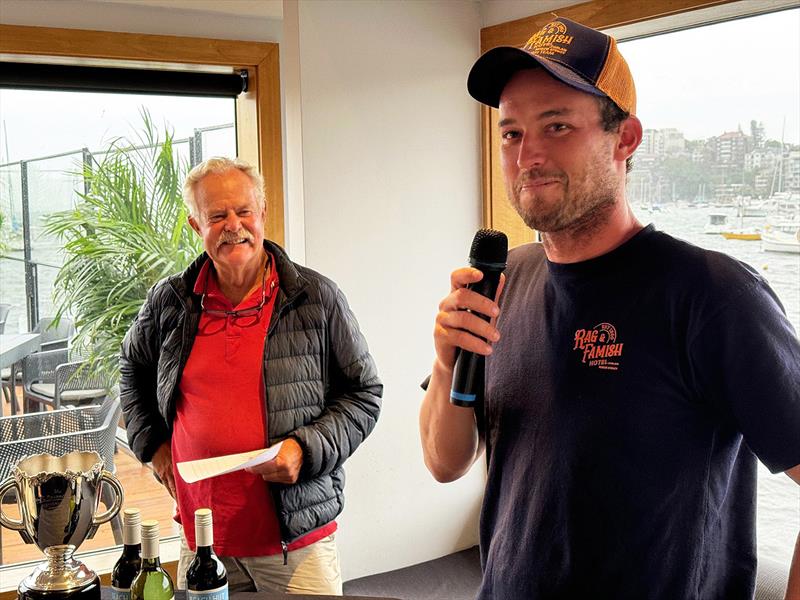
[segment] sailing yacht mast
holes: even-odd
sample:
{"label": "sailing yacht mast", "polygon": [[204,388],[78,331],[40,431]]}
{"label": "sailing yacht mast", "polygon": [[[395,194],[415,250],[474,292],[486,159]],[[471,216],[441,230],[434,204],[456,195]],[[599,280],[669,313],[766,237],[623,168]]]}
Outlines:
{"label": "sailing yacht mast", "polygon": [[782,178],[782,171],[784,148],[785,127],[786,119],[784,115],[782,126],[782,131],[779,155],[773,174],[772,183],[771,181],[770,197],[772,197],[776,191],[775,186],[776,175],[778,180],[777,191],[781,191],[783,185]]}

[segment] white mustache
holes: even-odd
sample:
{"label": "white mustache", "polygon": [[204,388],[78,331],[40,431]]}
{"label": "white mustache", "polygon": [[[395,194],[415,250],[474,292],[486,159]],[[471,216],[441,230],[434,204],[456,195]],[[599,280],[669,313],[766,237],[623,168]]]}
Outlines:
{"label": "white mustache", "polygon": [[242,241],[246,241],[250,242],[254,239],[252,234],[244,229],[235,232],[223,231],[216,244],[216,248],[219,248],[222,244],[229,243],[238,243]]}

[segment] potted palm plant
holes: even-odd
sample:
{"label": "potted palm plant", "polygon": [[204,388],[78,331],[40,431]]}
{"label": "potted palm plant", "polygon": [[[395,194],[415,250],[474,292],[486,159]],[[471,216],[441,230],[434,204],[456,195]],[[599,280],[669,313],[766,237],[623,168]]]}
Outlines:
{"label": "potted palm plant", "polygon": [[118,377],[118,356],[122,339],[145,299],[148,289],[161,278],[184,269],[202,250],[200,242],[187,223],[187,211],[181,196],[182,183],[189,168],[188,161],[179,158],[173,145],[173,135],[168,129],[160,139],[148,113],[143,111],[144,126],[137,140],[122,138],[112,142],[102,158],[82,167],[88,192],[77,192],[81,200],[70,210],[52,213],[46,218],[46,231],[63,242],[65,260],[55,280],[56,317],[71,315],[78,331],[74,344],[88,360],[88,367],[102,371],[116,381]]}

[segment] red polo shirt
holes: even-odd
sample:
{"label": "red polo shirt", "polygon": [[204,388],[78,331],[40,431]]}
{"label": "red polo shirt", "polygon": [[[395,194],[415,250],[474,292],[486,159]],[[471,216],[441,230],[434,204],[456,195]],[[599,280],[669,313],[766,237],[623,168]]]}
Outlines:
{"label": "red polo shirt", "polygon": [[[179,394],[172,438],[173,463],[262,449],[267,441],[267,418],[263,370],[263,357],[266,350],[266,336],[278,287],[277,271],[273,268],[265,283],[267,298],[260,313],[250,316],[228,316],[202,312],[194,343],[179,384]],[[270,555],[282,552],[280,530],[268,484],[258,475],[241,471],[187,484],[174,469],[177,494],[177,522],[185,522],[184,533],[191,549],[195,548],[193,517],[196,508],[210,507],[214,516],[214,548],[219,555],[237,557]],[[196,294],[204,294],[205,309],[238,310],[259,306],[262,296],[262,287],[256,290],[235,307],[221,292],[212,263],[208,259],[201,269],[194,288]],[[334,532],[337,524],[332,522],[289,544],[289,551],[306,546]]]}

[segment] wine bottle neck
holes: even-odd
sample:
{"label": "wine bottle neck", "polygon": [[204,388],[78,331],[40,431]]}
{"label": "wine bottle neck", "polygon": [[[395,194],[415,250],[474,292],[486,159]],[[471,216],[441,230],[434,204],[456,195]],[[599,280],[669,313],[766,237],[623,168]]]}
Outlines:
{"label": "wine bottle neck", "polygon": [[141,553],[141,544],[125,544],[123,548],[123,557],[138,557]]}
{"label": "wine bottle neck", "polygon": [[137,545],[141,544],[141,535],[140,530],[138,522],[135,527],[131,526],[125,526],[123,530],[123,543],[126,545]]}
{"label": "wine bottle neck", "polygon": [[142,541],[142,558],[151,559],[158,559],[159,555],[159,541],[158,537],[143,536]]}
{"label": "wine bottle neck", "polygon": [[213,547],[209,545],[210,546],[197,546],[196,555],[201,558],[208,558],[214,555]]}
{"label": "wine bottle neck", "polygon": [[213,530],[210,523],[206,523],[200,524],[196,523],[195,530],[196,543],[197,547],[209,547],[213,545]]}
{"label": "wine bottle neck", "polygon": [[158,569],[161,567],[160,558],[158,556],[151,558],[142,558],[142,562],[141,566],[142,570],[150,570],[150,571]]}

